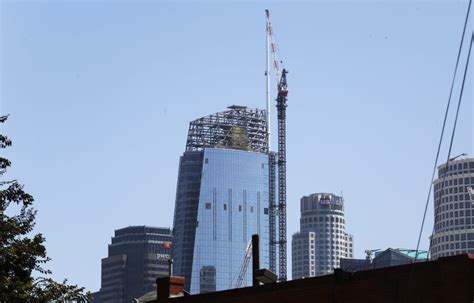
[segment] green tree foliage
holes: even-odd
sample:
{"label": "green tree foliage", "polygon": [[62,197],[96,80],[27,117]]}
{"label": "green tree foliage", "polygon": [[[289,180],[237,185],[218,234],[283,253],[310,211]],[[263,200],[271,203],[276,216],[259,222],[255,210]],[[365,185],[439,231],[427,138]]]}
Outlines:
{"label": "green tree foliage", "polygon": [[[23,190],[23,186],[15,180],[4,181],[3,177],[11,163],[8,159],[0,157],[0,278],[0,303],[9,302],[90,302],[90,294],[76,285],[67,285],[66,279],[61,284],[47,277],[51,272],[43,268],[44,264],[50,260],[47,256],[44,244],[45,240],[42,234],[33,234],[36,211],[32,206],[34,198]],[[8,137],[0,134],[0,150],[9,147],[12,143]],[[0,123],[4,123],[9,116],[0,116]],[[37,278],[32,277],[33,272],[37,272]]]}

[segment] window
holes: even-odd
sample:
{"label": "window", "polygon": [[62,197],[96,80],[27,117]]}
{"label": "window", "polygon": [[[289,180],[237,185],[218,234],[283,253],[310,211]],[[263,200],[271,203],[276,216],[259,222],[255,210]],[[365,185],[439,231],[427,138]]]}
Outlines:
{"label": "window", "polygon": [[240,213],[242,210],[242,205],[238,205],[240,206],[238,208]]}
{"label": "window", "polygon": [[205,209],[211,209],[211,203],[205,203]]}
{"label": "window", "polygon": [[208,164],[208,158],[205,158],[205,164]]}
{"label": "window", "polygon": [[227,204],[223,204],[223,207],[224,211],[227,210]]}
{"label": "window", "polygon": [[264,208],[264,214],[267,215],[268,215],[269,211],[269,209],[268,208]]}
{"label": "window", "polygon": [[250,207],[250,212],[253,213],[253,206]]}

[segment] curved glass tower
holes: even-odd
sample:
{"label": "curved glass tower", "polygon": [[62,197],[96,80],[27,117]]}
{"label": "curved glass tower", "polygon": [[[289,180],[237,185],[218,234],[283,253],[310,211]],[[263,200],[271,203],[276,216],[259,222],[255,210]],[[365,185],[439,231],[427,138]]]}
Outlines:
{"label": "curved glass tower", "polygon": [[[247,246],[253,234],[260,234],[260,261],[262,267],[269,267],[269,166],[265,110],[253,110],[240,106],[231,106],[228,110],[194,120],[190,124],[185,152],[180,159],[174,219],[174,243],[173,247],[174,269],[173,274],[185,277],[185,288],[192,293],[200,293],[234,288],[243,265]],[[242,282],[242,286],[252,286],[250,264]]]}

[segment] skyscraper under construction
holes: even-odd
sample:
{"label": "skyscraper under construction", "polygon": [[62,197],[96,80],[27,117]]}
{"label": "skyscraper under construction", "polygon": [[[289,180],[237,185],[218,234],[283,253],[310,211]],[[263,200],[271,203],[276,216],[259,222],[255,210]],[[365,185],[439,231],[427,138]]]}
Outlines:
{"label": "skyscraper under construction", "polygon": [[172,248],[174,261],[173,274],[185,277],[185,288],[192,293],[201,293],[251,285],[251,269],[245,271],[245,257],[252,234],[260,234],[260,259],[261,267],[269,268],[270,251],[269,226],[270,211],[269,206],[269,163],[268,138],[266,114],[264,110],[252,109],[242,106],[231,106],[225,111],[212,114],[190,122],[185,151],[180,159],[176,196],[174,219],[174,244]]}

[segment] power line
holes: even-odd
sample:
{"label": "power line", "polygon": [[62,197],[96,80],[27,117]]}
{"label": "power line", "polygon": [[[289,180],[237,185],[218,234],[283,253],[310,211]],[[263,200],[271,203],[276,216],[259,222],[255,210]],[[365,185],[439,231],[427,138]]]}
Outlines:
{"label": "power line", "polygon": [[[461,88],[460,94],[458,102],[456,114],[452,132],[450,144],[448,153],[447,157],[446,168],[451,160],[450,157],[453,143],[456,129],[459,111],[461,105],[464,88],[466,76],[467,74],[472,46],[474,39],[474,32],[472,32],[471,35],[471,39],[465,68]],[[431,246],[432,242],[431,240],[435,230],[435,226],[434,224],[432,231],[430,239],[429,251],[431,250]],[[438,213],[439,205],[437,208],[435,205],[435,220],[436,218]]]}
{"label": "power line", "polygon": [[430,199],[432,188],[438,162],[439,156],[444,134],[447,118],[449,111],[454,85],[458,67],[463,44],[470,11],[472,0],[469,0],[469,4],[467,10],[461,40],[459,46],[456,63],[454,70],[450,91],[447,106],[445,112],[443,124],[442,128],[439,142],[436,156],[432,172],[432,175],[429,189],[426,201],[422,222],[416,247],[415,260],[418,256],[419,247],[426,217],[426,215]]}

